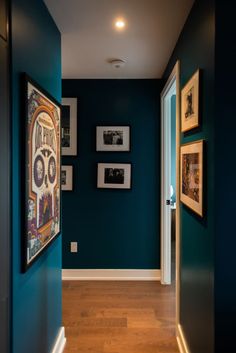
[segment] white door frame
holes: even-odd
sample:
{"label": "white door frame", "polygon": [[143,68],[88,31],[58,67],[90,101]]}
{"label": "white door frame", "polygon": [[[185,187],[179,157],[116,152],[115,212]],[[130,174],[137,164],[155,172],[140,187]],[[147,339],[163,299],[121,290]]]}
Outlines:
{"label": "white door frame", "polygon": [[[180,171],[180,95],[180,62],[177,61],[171,73],[161,94],[161,169],[162,167],[161,176],[161,284],[169,284],[171,281],[171,237],[170,232],[171,222],[170,214],[171,210],[170,206],[166,206],[166,200],[170,200],[170,191],[166,184],[170,186],[170,181],[167,180],[168,184],[165,181],[166,176],[170,179],[171,162],[170,159],[170,150],[171,146],[170,129],[164,129],[170,127],[170,114],[165,115],[168,113],[169,106],[168,101],[173,91],[173,85],[176,93],[176,326],[178,327],[179,323],[180,289],[180,209],[180,177],[179,179]],[[164,229],[169,229],[169,237],[165,238]],[[164,158],[167,157],[167,162],[164,169]],[[167,149],[163,147],[167,140]],[[169,115],[169,119],[164,119]]]}
{"label": "white door frame", "polygon": [[176,79],[175,74],[167,83],[164,90],[161,95],[161,157],[162,155],[161,162],[161,231],[161,266],[162,272],[161,280],[162,284],[171,284],[171,206],[170,202],[171,194],[170,196],[171,174],[171,100],[172,96],[176,94]]}

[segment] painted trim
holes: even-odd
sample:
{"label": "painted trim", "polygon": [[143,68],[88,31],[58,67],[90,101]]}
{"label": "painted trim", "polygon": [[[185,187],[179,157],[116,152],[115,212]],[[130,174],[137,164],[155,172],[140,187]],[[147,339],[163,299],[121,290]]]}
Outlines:
{"label": "painted trim", "polygon": [[[181,243],[180,234],[180,133],[181,135],[180,128],[180,84],[180,61],[178,60],[175,65],[161,94],[161,98],[163,96],[168,87],[170,87],[174,80],[176,80],[176,324],[177,340],[179,339],[178,330],[179,325],[180,327],[180,241]],[[161,265],[161,273],[163,273],[162,263]],[[160,256],[163,257],[163,252]]]}
{"label": "painted trim", "polygon": [[66,343],[65,330],[65,329],[66,328],[62,327],[60,329],[57,337],[53,348],[51,352],[52,353],[63,353]]}
{"label": "painted trim", "polygon": [[160,281],[161,273],[159,269],[155,270],[123,269],[62,269],[62,280],[106,280],[129,281]]}
{"label": "painted trim", "polygon": [[170,200],[171,171],[171,98],[173,94],[176,94],[176,75],[171,75],[166,84],[161,94],[161,264],[162,274],[161,283],[167,285],[171,284],[171,204],[167,205],[167,200]]}
{"label": "painted trim", "polygon": [[189,347],[188,347],[183,330],[181,325],[179,323],[177,326],[177,342],[180,353],[190,353]]}

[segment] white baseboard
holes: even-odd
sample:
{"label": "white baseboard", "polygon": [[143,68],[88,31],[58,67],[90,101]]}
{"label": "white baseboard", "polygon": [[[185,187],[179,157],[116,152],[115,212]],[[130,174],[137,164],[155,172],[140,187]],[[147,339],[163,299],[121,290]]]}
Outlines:
{"label": "white baseboard", "polygon": [[111,280],[130,281],[134,280],[139,281],[160,281],[161,277],[161,270],[155,270],[123,269],[62,269],[62,280]]}
{"label": "white baseboard", "polygon": [[180,353],[190,353],[190,351],[188,347],[186,339],[182,328],[180,324],[178,324],[177,327],[177,341]]}
{"label": "white baseboard", "polygon": [[51,352],[52,353],[63,353],[65,347],[66,341],[65,333],[65,329],[66,328],[62,327],[60,329],[57,337],[53,348]]}

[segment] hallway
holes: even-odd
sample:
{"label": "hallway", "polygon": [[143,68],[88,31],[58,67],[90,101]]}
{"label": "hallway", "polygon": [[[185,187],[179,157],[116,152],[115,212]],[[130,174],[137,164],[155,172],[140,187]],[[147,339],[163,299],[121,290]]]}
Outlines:
{"label": "hallway", "polygon": [[137,353],[177,353],[178,351],[175,335],[175,286],[163,286],[158,282],[110,282],[67,281],[63,281],[63,324],[66,330],[67,342],[64,353]]}

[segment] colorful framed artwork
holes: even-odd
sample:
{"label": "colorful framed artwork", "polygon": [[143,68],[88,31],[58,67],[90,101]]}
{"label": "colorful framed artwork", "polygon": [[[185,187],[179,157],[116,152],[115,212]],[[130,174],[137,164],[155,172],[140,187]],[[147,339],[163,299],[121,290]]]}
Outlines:
{"label": "colorful framed artwork", "polygon": [[181,91],[181,131],[184,132],[188,131],[199,126],[199,74],[200,70],[197,70]]}
{"label": "colorful framed artwork", "polygon": [[122,152],[126,152],[130,151],[130,126],[97,126],[96,129],[96,151]]}
{"label": "colorful framed artwork", "polygon": [[73,189],[73,166],[69,166],[63,165],[61,168],[61,190],[64,191],[72,191]]}
{"label": "colorful framed artwork", "polygon": [[61,116],[62,136],[61,140],[62,150],[62,155],[66,155],[75,156],[77,155],[77,98],[62,98],[62,112]]}
{"label": "colorful framed artwork", "polygon": [[60,145],[61,137],[61,127],[60,123],[61,109],[60,104],[42,88],[28,76],[24,74],[24,95],[25,101],[23,118],[26,123],[21,135],[25,136],[25,145],[24,162],[25,168],[23,188],[25,202],[24,213],[22,218],[24,223],[23,232],[24,247],[23,266],[24,272],[52,242],[60,233],[60,184],[61,162],[61,149]]}
{"label": "colorful framed artwork", "polygon": [[180,191],[180,200],[187,206],[195,212],[200,216],[203,217],[203,155],[204,141],[200,140],[188,144],[182,145],[180,151],[181,164],[180,166],[181,170],[180,183],[181,190]]}
{"label": "colorful framed artwork", "polygon": [[97,187],[99,188],[120,189],[131,189],[131,164],[108,163],[98,163],[97,170]]}

